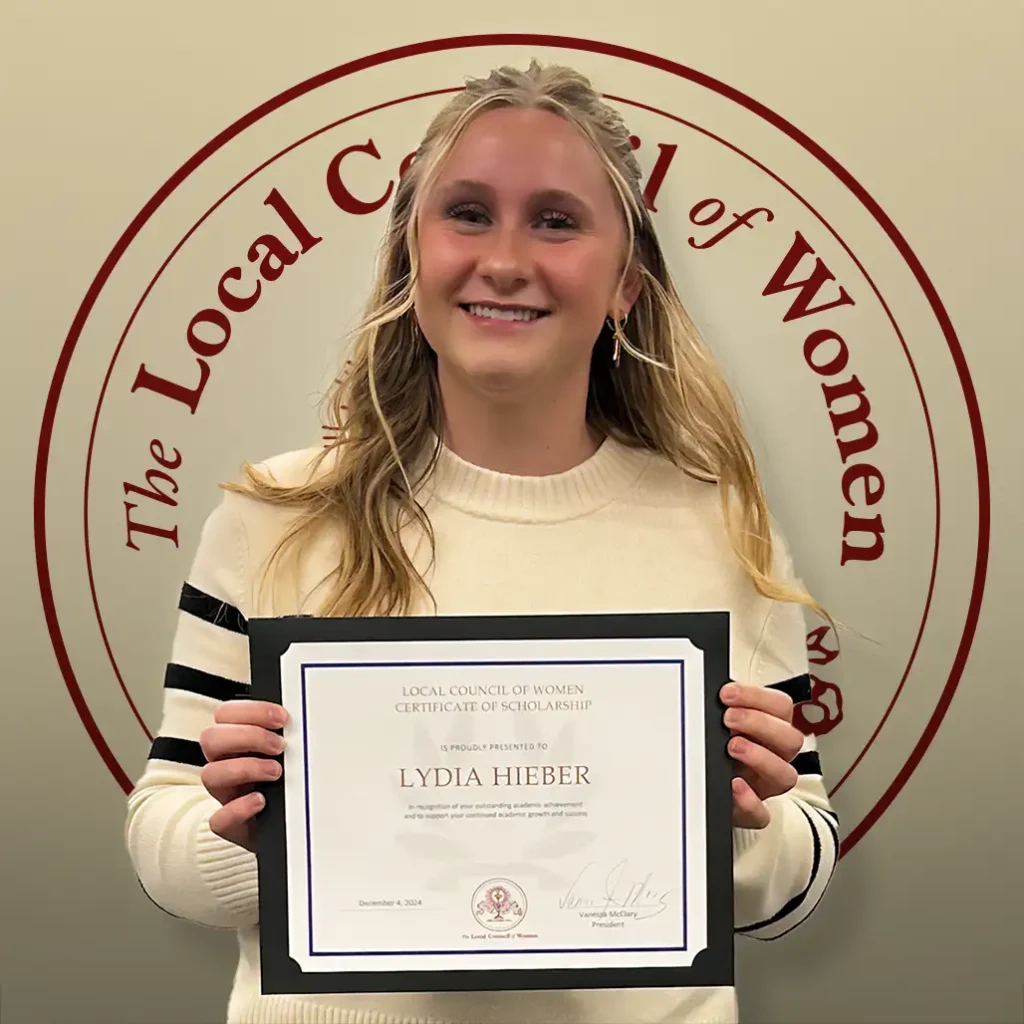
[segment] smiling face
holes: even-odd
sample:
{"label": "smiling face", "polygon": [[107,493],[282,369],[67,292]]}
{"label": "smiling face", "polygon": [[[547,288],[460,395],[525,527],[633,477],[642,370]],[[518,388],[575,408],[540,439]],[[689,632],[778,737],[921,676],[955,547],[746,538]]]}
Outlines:
{"label": "smiling face", "polygon": [[625,314],[636,295],[617,292],[628,238],[619,201],[600,159],[587,139],[568,121],[548,111],[500,107],[477,116],[459,139],[422,204],[418,221],[420,267],[414,307],[421,329],[437,356],[442,390],[457,388],[489,393],[540,394],[557,401],[561,393],[586,394],[592,350],[606,316]]}

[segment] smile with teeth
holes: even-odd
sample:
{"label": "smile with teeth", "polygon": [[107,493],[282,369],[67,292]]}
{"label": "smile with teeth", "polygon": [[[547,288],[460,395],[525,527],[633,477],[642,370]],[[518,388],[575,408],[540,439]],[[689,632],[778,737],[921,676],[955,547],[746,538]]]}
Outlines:
{"label": "smile with teeth", "polygon": [[487,319],[511,321],[533,321],[547,315],[547,311],[533,309],[526,307],[502,308],[476,304],[466,304],[461,307],[472,315]]}

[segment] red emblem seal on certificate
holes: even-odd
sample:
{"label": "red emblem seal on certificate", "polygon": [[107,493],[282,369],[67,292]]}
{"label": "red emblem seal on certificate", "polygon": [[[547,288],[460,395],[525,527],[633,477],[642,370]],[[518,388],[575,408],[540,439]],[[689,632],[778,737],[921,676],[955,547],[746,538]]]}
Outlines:
{"label": "red emblem seal on certificate", "polygon": [[525,916],[527,907],[526,895],[519,886],[506,879],[492,879],[481,884],[474,893],[472,900],[472,911],[477,922],[489,930],[497,932],[506,932],[519,925]]}

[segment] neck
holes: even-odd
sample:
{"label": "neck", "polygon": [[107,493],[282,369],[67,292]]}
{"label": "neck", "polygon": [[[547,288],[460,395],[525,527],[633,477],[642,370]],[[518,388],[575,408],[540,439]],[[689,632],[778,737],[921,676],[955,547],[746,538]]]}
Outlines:
{"label": "neck", "polygon": [[602,438],[586,421],[586,390],[581,395],[535,396],[529,401],[514,400],[511,395],[500,398],[446,385],[443,372],[440,377],[443,411],[443,441],[448,448],[466,462],[491,471],[518,476],[544,476],[567,472],[593,456],[600,446]]}

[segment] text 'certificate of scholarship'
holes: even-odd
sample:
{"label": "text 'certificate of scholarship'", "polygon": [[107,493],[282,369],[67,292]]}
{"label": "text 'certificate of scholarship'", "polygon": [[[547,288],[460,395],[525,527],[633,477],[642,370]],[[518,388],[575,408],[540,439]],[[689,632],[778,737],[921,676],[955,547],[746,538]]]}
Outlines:
{"label": "text 'certificate of scholarship'", "polygon": [[289,711],[282,781],[266,786],[267,806],[258,825],[263,992],[316,992],[717,985],[732,981],[732,890],[730,769],[718,690],[728,678],[728,616],[723,612],[673,614],[356,620],[303,618],[254,620],[249,624],[254,696],[280,703]]}

